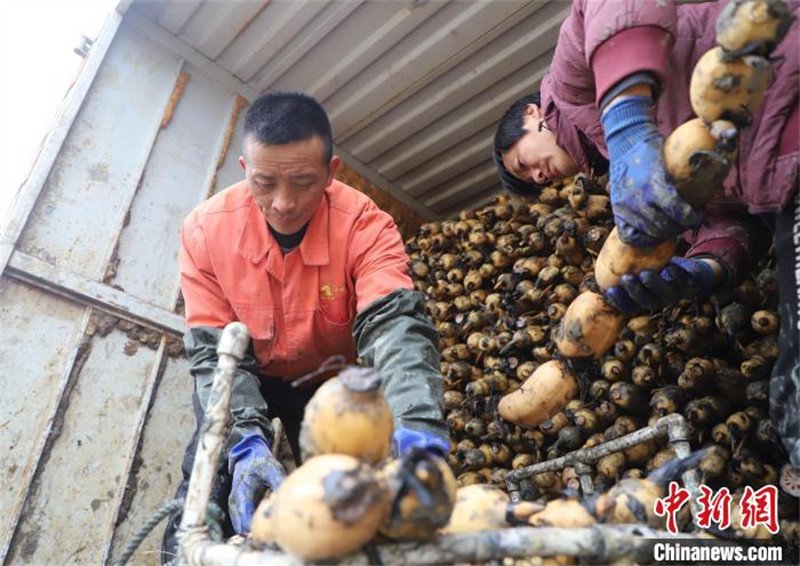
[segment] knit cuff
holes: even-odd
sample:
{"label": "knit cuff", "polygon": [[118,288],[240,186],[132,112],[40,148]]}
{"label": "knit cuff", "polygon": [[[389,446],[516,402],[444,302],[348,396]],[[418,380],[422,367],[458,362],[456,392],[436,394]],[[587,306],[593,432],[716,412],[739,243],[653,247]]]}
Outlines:
{"label": "knit cuff", "polygon": [[604,131],[609,154],[617,156],[624,154],[648,135],[654,128],[649,112],[652,106],[652,101],[649,97],[641,96],[630,96],[616,101],[605,110],[601,117],[601,121]]}

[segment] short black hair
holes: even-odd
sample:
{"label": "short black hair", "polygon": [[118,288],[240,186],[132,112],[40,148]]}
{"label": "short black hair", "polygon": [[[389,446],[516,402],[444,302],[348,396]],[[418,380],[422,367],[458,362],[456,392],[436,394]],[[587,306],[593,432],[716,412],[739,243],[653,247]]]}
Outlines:
{"label": "short black hair", "polygon": [[311,96],[298,92],[271,92],[258,98],[247,111],[244,122],[244,140],[251,136],[265,145],[278,145],[307,140],[316,135],[323,140],[325,151],[325,163],[329,162],[332,156],[332,129],[327,114],[319,102]]}
{"label": "short black hair", "polygon": [[535,104],[541,108],[541,99],[540,92],[525,96],[514,102],[510,108],[506,111],[498,125],[494,138],[493,147],[493,157],[500,179],[501,186],[508,191],[521,196],[536,196],[544,186],[537,183],[523,181],[513,176],[506,168],[502,160],[503,154],[508,150],[528,132],[523,127],[525,107],[530,104]]}

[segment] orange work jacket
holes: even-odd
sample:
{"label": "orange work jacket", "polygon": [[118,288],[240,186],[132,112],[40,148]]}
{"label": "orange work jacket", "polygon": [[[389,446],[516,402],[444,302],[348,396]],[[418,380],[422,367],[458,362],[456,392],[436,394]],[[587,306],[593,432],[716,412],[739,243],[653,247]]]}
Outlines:
{"label": "orange work jacket", "polygon": [[353,363],[357,349],[351,332],[355,316],[377,299],[401,288],[414,289],[407,268],[408,260],[401,237],[391,216],[379,209],[369,197],[336,180],[327,188],[300,245],[284,256],[268,228],[265,218],[251,197],[246,181],[242,181],[229,187],[198,206],[184,221],[180,257],[180,281],[185,304],[185,316],[189,328],[204,326],[220,328],[233,321],[240,321],[248,327],[263,375],[290,379],[312,371],[332,355],[344,355]]}

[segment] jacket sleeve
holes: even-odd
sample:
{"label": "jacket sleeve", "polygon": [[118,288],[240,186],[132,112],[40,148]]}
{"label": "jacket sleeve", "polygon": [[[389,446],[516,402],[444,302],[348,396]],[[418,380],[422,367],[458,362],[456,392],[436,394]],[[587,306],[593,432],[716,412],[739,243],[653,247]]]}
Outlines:
{"label": "jacket sleeve", "polygon": [[440,354],[438,348],[438,333],[425,312],[424,302],[421,293],[404,289],[399,289],[377,300],[357,315],[353,331],[359,354],[366,364],[379,370],[384,377],[383,386],[385,396],[394,416],[395,428],[403,427],[430,433],[449,440],[448,428],[443,417],[443,378],[440,371]]}
{"label": "jacket sleeve", "polygon": [[676,7],[673,0],[574,0],[572,11],[562,26],[550,71],[561,100],[572,100],[571,94],[594,90],[595,103],[599,104],[608,91],[630,76],[636,74],[653,75],[660,84],[666,83],[669,56],[677,27]]}
{"label": "jacket sleeve", "polygon": [[426,313],[422,296],[413,291],[413,284],[408,274],[408,259],[399,233],[391,217],[375,207],[365,212],[357,224],[350,244],[352,263],[351,267],[357,296],[357,314],[353,328],[358,354],[366,364],[375,368],[383,374],[384,393],[393,413],[396,427],[404,427],[431,433],[446,439],[449,435],[443,416],[443,380],[440,370],[440,355],[438,349],[438,333]]}
{"label": "jacket sleeve", "polygon": [[[207,406],[218,358],[216,349],[223,327],[237,319],[220,286],[214,273],[200,227],[193,224],[191,215],[183,227],[180,257],[180,274],[181,288],[184,299],[188,329],[184,335],[184,342],[190,365],[190,372],[195,380],[195,389],[204,412]],[[251,340],[244,358],[239,365],[232,384],[231,411],[233,424],[225,446],[227,455],[244,434],[262,433],[271,446],[273,433],[271,422],[268,417],[268,407],[260,392],[259,383],[259,368]]]}
{"label": "jacket sleeve", "polygon": [[[225,445],[225,453],[229,454],[231,449],[246,435],[257,434],[263,435],[271,447],[273,440],[273,428],[268,415],[268,406],[260,392],[258,366],[251,342],[243,359],[239,363],[237,371],[233,379],[230,406],[232,421],[232,427]],[[213,382],[213,377],[219,359],[216,350],[222,329],[201,326],[188,329],[184,336],[184,343],[190,363],[190,372],[195,380],[195,390],[205,413],[208,404]]]}
{"label": "jacket sleeve", "polygon": [[191,328],[195,326],[207,326],[221,328],[237,319],[232,307],[227,299],[215,273],[202,229],[192,213],[185,221],[181,233],[181,245],[179,257],[180,285],[185,305],[185,314],[187,325]]}
{"label": "jacket sleeve", "polygon": [[728,279],[725,284],[726,287],[738,285],[746,275],[754,269],[759,259],[764,257],[768,250],[772,236],[770,228],[761,217],[751,215],[742,210],[736,210],[711,204],[705,208],[704,221],[702,225],[684,236],[691,246],[685,257],[709,257],[718,260],[728,272]]}

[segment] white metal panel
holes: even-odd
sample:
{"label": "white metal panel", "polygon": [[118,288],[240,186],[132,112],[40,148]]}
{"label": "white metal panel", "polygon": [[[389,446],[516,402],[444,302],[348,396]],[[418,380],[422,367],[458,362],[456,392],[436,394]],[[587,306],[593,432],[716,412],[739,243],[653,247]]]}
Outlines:
{"label": "white metal panel", "polygon": [[35,479],[31,497],[20,519],[9,556],[11,562],[47,564],[101,563],[103,556],[106,532],[97,527],[108,523],[120,502],[114,497],[127,479],[125,473],[128,454],[122,449],[129,446],[137,415],[155,355],[154,351],[143,347],[133,348],[126,334],[116,329],[106,336],[94,335],[85,362],[78,370],[74,386],[65,400],[60,431],[47,455],[47,462]]}
{"label": "white metal panel", "polygon": [[[119,518],[119,524],[114,534],[111,556],[112,562],[118,558],[135,532],[163,503],[165,499],[173,497],[181,479],[181,464],[184,451],[195,428],[195,419],[191,404],[193,381],[188,370],[188,363],[185,358],[172,358],[167,361],[148,414],[137,459],[128,484],[129,496]],[[159,552],[164,528],[162,524],[147,537],[131,559],[131,564],[153,566],[160,565]]]}
{"label": "white metal panel", "polygon": [[[520,14],[536,5],[505,1],[486,2],[455,2],[449,3],[408,35],[352,80],[343,85],[325,101],[328,112],[340,136],[346,136],[371,123],[379,115],[405,98],[412,97],[420,89],[480,49],[517,22]],[[497,22],[490,29],[486,29],[486,21]],[[473,78],[477,73],[469,73]]]}
{"label": "white metal panel", "polygon": [[257,72],[250,82],[258,92],[265,91],[284,73],[291,67],[299,62],[317,43],[323,39],[354,11],[358,9],[364,0],[335,0],[328,5],[302,32],[298,33],[284,45],[280,46],[280,51],[270,60],[263,63],[261,70]]}
{"label": "white metal panel", "polygon": [[[549,3],[535,13],[537,25],[531,25],[527,19],[504,33],[483,50],[473,55],[437,78],[414,96],[405,100],[375,120],[355,135],[345,139],[345,144],[364,160],[369,162],[390,151],[400,142],[416,132],[455,111],[454,119],[459,119],[458,110],[473,97],[518,69],[525,67],[532,71],[531,62],[540,54],[549,50],[556,40],[561,20],[569,9],[568,5]],[[502,114],[505,110],[498,102],[496,111]],[[459,169],[455,165],[452,170],[457,173]]]}
{"label": "white metal panel", "polygon": [[245,2],[205,2],[194,14],[178,35],[183,40],[212,59],[216,59],[223,51],[252,21],[267,4],[268,0],[249,0]]}
{"label": "white metal panel", "polygon": [[[18,246],[25,252],[88,277],[102,277],[132,196],[135,191],[165,107],[180,67],[180,59],[161,50],[143,43],[131,32],[121,28],[114,41],[56,162],[29,222],[30,228]],[[97,222],[87,222],[88,218],[103,219]]]}
{"label": "white metal panel", "polygon": [[207,195],[209,179],[208,168],[216,161],[219,141],[224,132],[230,110],[231,91],[208,78],[198,69],[188,63],[182,70],[190,76],[182,96],[177,102],[172,120],[159,132],[144,171],[143,177],[131,207],[130,220],[121,234],[116,255],[116,276],[107,281],[131,295],[145,299],[156,305],[172,310],[177,293],[177,260],[180,242],[179,234],[183,218]]}
{"label": "white metal panel", "polygon": [[167,7],[171,5],[170,3],[163,1],[149,0],[145,2],[138,2],[137,7],[149,18],[155,21],[157,21],[160,15],[165,11]]}
{"label": "white metal panel", "polygon": [[534,67],[523,67],[518,71],[495,83],[460,107],[456,115],[444,118],[431,124],[410,137],[380,158],[370,164],[391,180],[409,171],[468,136],[471,132],[488,127],[496,122],[497,108],[505,101],[512,102],[523,95],[536,89],[541,77],[530,74]]}
{"label": "white metal panel", "polygon": [[366,1],[337,27],[335,31],[306,55],[300,64],[292,67],[272,85],[272,89],[300,90],[314,96],[323,102],[337,90],[341,88],[397,43],[447,4],[439,0],[421,3],[408,0],[393,2]]}
{"label": "white metal panel", "polygon": [[138,35],[142,42],[165,49],[202,70],[204,74],[237,91],[246,96],[253,98],[257,95],[254,89],[231,74],[206,56],[168,32],[158,24],[147,18],[137,9],[139,5],[138,1],[134,4],[134,8],[125,15],[124,26]]}
{"label": "white metal panel", "polygon": [[272,1],[223,53],[218,62],[235,75],[245,81],[249,80],[264,66],[264,62],[272,59],[282,47],[294,37],[329,5],[329,2],[314,1],[294,2]]}
{"label": "white metal panel", "polygon": [[[185,27],[194,14],[198,11],[204,0],[180,0],[182,1],[164,2],[165,6],[157,17],[158,24],[176,36]],[[146,5],[150,2],[143,2]]]}
{"label": "white metal panel", "polygon": [[469,169],[486,161],[486,155],[492,151],[492,141],[495,129],[494,123],[468,138],[449,148],[397,180],[411,196],[419,196],[444,183],[453,177],[457,166],[462,170]]}
{"label": "white metal panel", "polygon": [[492,186],[496,181],[496,171],[493,164],[484,162],[450,180],[446,186],[432,191],[423,197],[425,204],[438,212],[443,212],[449,208],[459,206],[460,201],[474,196]]}
{"label": "white metal panel", "polygon": [[76,353],[74,346],[85,308],[5,277],[0,280],[0,324],[2,335],[0,342],[0,359],[2,363],[0,374],[0,390],[2,394],[0,405],[0,435],[2,447],[0,451],[0,510],[0,547],[7,549],[16,519],[20,512],[58,402],[71,362]]}

